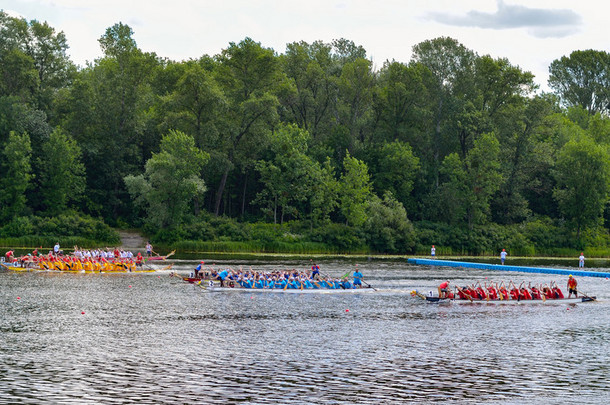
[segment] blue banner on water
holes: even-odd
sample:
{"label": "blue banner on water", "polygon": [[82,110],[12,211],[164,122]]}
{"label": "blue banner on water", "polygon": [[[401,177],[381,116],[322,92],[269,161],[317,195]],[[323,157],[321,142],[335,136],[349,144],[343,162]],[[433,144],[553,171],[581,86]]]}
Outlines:
{"label": "blue banner on water", "polygon": [[608,278],[610,277],[610,273],[606,272],[587,271],[571,269],[562,269],[539,267],[531,267],[491,264],[484,263],[464,262],[445,260],[426,259],[414,258],[409,258],[407,261],[412,264],[438,266],[457,267],[478,269],[487,270],[508,271],[530,273],[540,273],[566,275],[570,275],[585,277],[597,277]]}

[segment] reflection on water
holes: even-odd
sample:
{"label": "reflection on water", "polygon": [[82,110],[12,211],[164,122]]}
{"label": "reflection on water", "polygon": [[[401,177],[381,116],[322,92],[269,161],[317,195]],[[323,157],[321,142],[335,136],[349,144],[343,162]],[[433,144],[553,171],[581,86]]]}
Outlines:
{"label": "reflection on water", "polygon": [[[548,275],[499,273],[470,270],[417,267],[395,262],[370,262],[359,265],[368,281],[380,291],[370,294],[269,294],[253,292],[208,293],[162,273],[124,275],[0,273],[0,403],[232,403],[396,403],[406,401],[430,402],[434,401],[524,403],[551,401],[582,401],[605,404],[610,397],[608,381],[610,337],[608,280],[579,278],[581,289],[600,298],[600,302],[574,305],[468,305],[425,304],[410,297],[410,290],[432,291],[446,277],[458,284],[474,281],[503,280],[549,282]],[[342,275],[351,262],[329,261],[322,263],[323,272]],[[274,263],[256,262],[256,268],[302,267],[301,263]],[[174,268],[186,274],[193,268],[193,262],[178,262]],[[232,262],[233,267],[250,263]]]}

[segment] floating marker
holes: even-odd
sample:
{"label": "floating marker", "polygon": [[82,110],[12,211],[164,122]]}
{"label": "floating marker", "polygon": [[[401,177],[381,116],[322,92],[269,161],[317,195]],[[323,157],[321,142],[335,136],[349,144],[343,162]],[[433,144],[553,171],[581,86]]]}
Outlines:
{"label": "floating marker", "polygon": [[349,312],[349,309],[346,309],[345,311],[346,313]]}
{"label": "floating marker", "polygon": [[17,299],[18,300],[22,299],[18,296]]}
{"label": "floating marker", "polygon": [[130,288],[132,288],[132,285],[127,286]]}
{"label": "floating marker", "polygon": [[80,313],[84,315],[85,313],[85,311],[83,311]]}

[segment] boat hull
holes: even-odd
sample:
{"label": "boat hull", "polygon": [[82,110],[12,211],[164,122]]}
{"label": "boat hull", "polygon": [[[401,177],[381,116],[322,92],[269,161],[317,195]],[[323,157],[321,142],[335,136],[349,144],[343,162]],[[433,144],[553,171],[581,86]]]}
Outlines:
{"label": "boat hull", "polygon": [[267,293],[312,294],[352,294],[371,293],[376,291],[372,288],[340,289],[278,289],[239,288],[222,287],[218,286],[207,286],[202,283],[199,286],[207,292],[232,292]]}

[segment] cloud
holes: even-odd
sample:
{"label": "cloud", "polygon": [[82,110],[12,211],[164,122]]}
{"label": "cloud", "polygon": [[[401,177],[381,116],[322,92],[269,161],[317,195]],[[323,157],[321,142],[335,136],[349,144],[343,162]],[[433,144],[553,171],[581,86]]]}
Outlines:
{"label": "cloud", "polygon": [[582,23],[582,17],[570,9],[551,9],[531,8],[519,5],[506,5],[503,0],[498,0],[498,10],[494,13],[490,13],[473,10],[468,12],[464,15],[458,15],[439,12],[428,13],[428,17],[432,20],[447,25],[465,27],[475,27],[495,30],[518,28],[527,28],[528,33],[534,36],[542,38],[568,36],[578,31]]}

